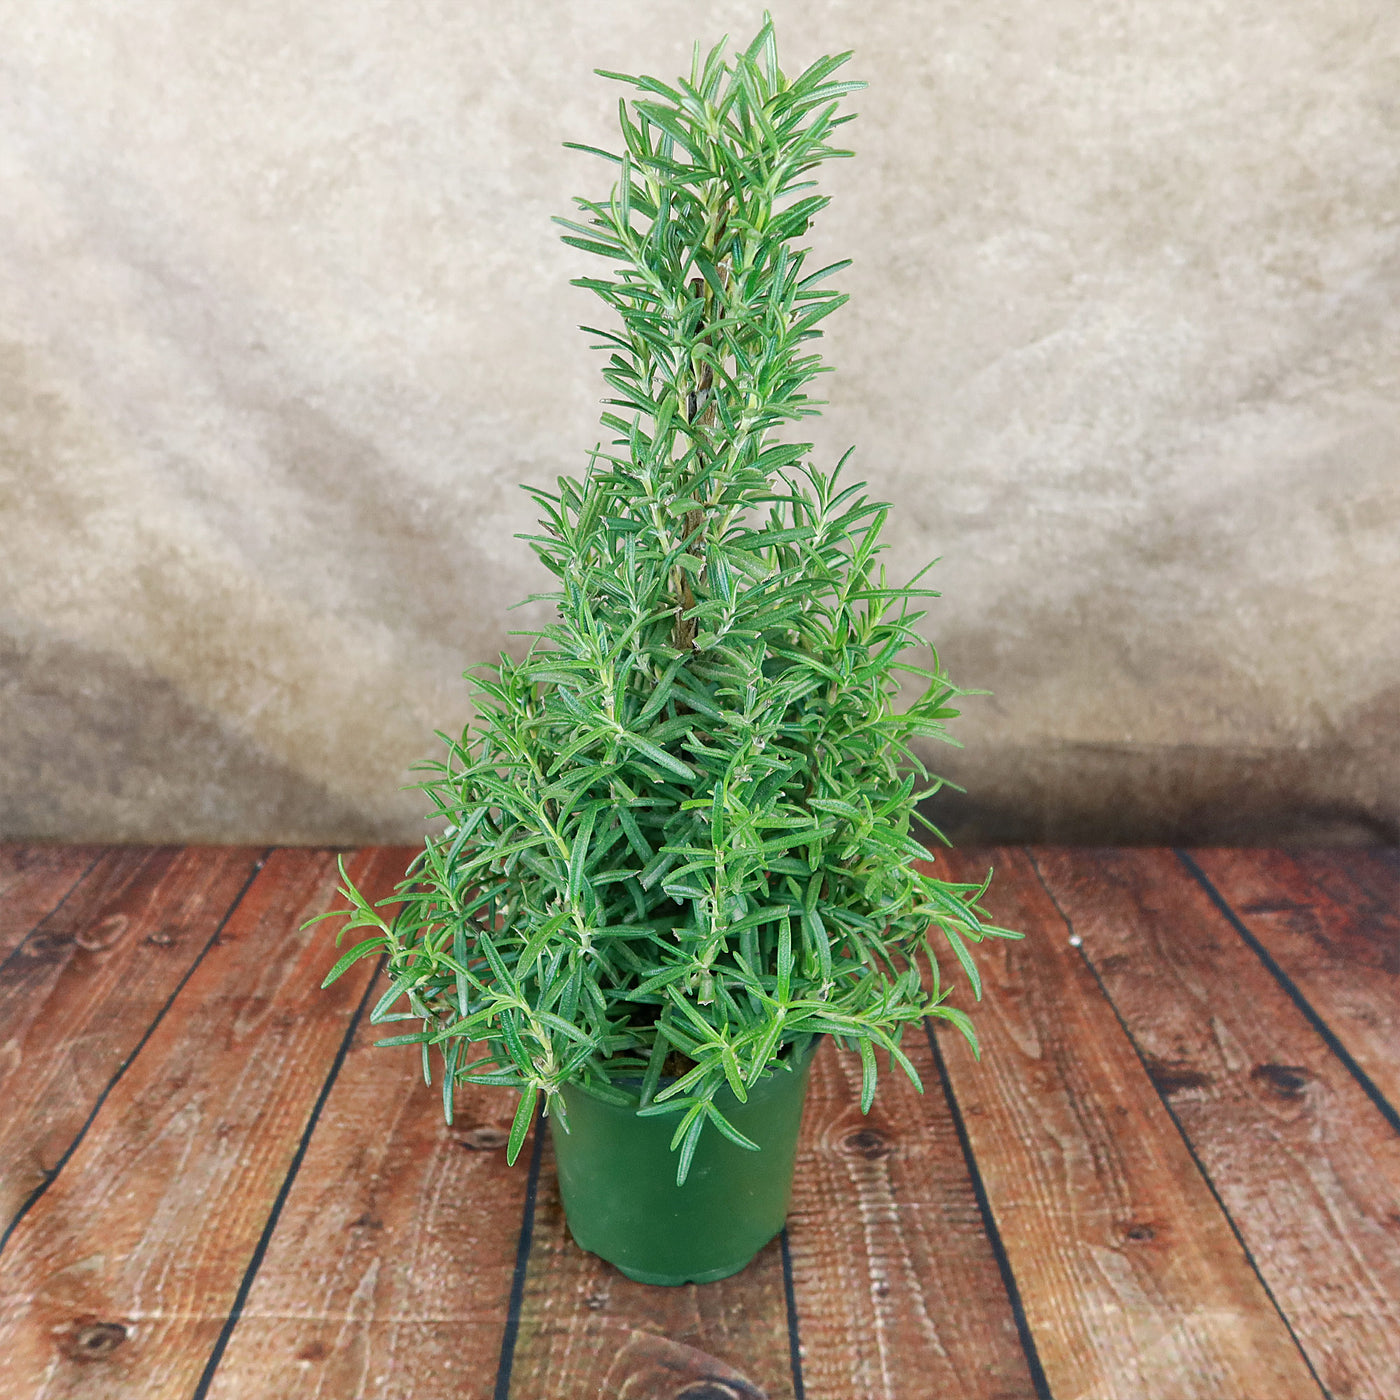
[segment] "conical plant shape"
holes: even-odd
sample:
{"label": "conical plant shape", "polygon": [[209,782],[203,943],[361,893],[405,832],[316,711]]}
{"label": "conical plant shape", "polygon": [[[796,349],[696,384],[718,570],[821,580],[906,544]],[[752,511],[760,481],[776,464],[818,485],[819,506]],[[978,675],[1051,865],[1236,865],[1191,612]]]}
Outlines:
{"label": "conical plant shape", "polygon": [[[847,299],[830,284],[846,262],[809,270],[802,238],[828,198],[813,191],[813,172],[834,157],[843,99],[863,85],[835,77],[849,55],[822,58],[791,80],[779,69],[771,20],[731,59],[722,41],[674,84],[608,73],[638,94],[619,103],[622,149],[597,152],[613,169],[609,197],[579,201],[564,241],[599,258],[599,274],[578,279],[612,314],[593,334],[606,354],[607,434],[583,474],[531,492],[543,515],[531,544],[555,580],[555,620],[535,633],[527,655],[479,668],[479,714],[422,784],[447,824],[410,866],[389,921],[347,882],[346,929],[372,929],[332,970],[385,950],[393,984],[372,1019],[420,1021],[422,1029],[390,1039],[440,1051],[444,1110],[461,1080],[522,1089],[509,1149],[513,1161],[541,1098],[558,1114],[567,1081],[623,1101],[622,1082],[639,1083],[643,1114],[673,1115],[679,1179],[707,1129],[749,1145],[714,1104],[726,1084],[740,1101],[786,1051],[827,1033],[862,1057],[864,1109],[870,1107],[881,1053],[918,1079],[899,1047],[903,1029],[927,1016],[944,1017],[973,1039],[967,1014],[949,1003],[937,967],[949,952],[981,995],[969,944],[1007,931],[987,925],[978,905],[986,887],[939,880],[914,867],[927,853],[910,832],[918,801],[936,788],[913,744],[943,737],[959,693],[914,630],[931,590],[886,579],[880,536],[888,508],[811,462],[811,444],[782,440],[781,429],[816,413],[819,323]],[[920,693],[898,710],[901,676],[916,678]],[[467,1063],[466,1045],[485,1040],[489,1054]]]}

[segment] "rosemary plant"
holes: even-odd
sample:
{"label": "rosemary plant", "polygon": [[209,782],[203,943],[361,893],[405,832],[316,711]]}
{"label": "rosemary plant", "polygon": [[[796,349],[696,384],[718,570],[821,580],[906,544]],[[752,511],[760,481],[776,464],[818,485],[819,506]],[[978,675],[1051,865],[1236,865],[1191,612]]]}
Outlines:
{"label": "rosemary plant", "polygon": [[[950,952],[981,997],[969,942],[1009,933],[986,923],[978,904],[987,886],[945,882],[915,868],[927,852],[910,833],[918,801],[936,788],[912,741],[943,738],[958,694],[937,663],[914,665],[924,588],[887,581],[879,536],[889,508],[810,462],[811,444],[781,441],[779,429],[818,412],[806,389],[824,368],[813,348],[821,322],[847,299],[828,283],[847,261],[809,271],[800,241],[827,200],[808,178],[823,161],[851,154],[832,145],[842,99],[863,85],[833,77],[849,55],[822,58],[791,80],[778,67],[771,19],[730,61],[723,40],[675,84],[605,72],[639,93],[620,102],[621,152],[582,147],[612,164],[616,182],[606,200],[579,199],[564,241],[602,260],[607,272],[577,280],[616,314],[614,324],[590,331],[606,352],[608,446],[595,449],[585,475],[530,492],[543,514],[531,544],[554,578],[557,620],[535,632],[528,654],[479,669],[478,716],[421,784],[448,825],[411,863],[389,920],[346,880],[345,928],[373,930],[337,962],[327,983],[358,959],[386,952],[392,984],[371,1019],[420,1021],[421,1029],[386,1040],[440,1050],[445,1113],[460,1081],[515,1086],[522,1091],[508,1146],[513,1162],[541,1099],[562,1114],[560,1087],[571,1080],[615,1101],[639,1092],[642,1114],[674,1114],[680,1180],[707,1125],[748,1147],[715,1102],[726,1085],[740,1100],[789,1048],[826,1033],[862,1057],[864,1110],[875,1094],[878,1050],[919,1082],[899,1043],[905,1027],[927,1016],[946,1018],[976,1043],[967,1013],[948,1003],[937,958]],[[921,694],[899,712],[900,675],[916,676]]]}

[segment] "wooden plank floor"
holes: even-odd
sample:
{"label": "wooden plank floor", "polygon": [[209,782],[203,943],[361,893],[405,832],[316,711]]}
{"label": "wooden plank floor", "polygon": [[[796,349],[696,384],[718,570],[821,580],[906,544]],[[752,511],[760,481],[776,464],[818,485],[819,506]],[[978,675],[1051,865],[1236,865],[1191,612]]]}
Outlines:
{"label": "wooden plank floor", "polygon": [[[331,954],[326,925],[300,926],[335,900],[335,851],[0,847],[0,1400],[46,1397],[382,1400],[575,1400],[913,1400],[1400,1400],[1400,859],[1395,851],[988,850],[940,854],[938,867],[959,880],[997,868],[989,907],[1028,939],[986,949],[981,1063],[945,1028],[906,1041],[928,1092],[887,1076],[870,1116],[859,1114],[859,1072],[828,1044],[815,1063],[788,1229],[741,1275],[714,1285],[648,1289],[578,1250],[566,1232],[544,1135],[509,1169],[503,1152],[513,1104],[505,1091],[463,1091],[451,1128],[411,1049],[377,1049],[365,1012],[378,983],[367,965],[320,992]],[[345,854],[362,889],[387,894],[410,853],[375,848]]]}

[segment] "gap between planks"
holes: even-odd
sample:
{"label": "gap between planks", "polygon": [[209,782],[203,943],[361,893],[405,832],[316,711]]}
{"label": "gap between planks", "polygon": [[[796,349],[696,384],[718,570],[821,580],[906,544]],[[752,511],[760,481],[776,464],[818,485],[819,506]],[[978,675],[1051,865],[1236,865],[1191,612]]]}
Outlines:
{"label": "gap between planks", "polygon": [[980,881],[989,863],[998,869],[986,901],[997,923],[1026,931],[1025,942],[983,944],[981,960],[989,993],[976,1018],[985,1053],[980,1065],[955,1032],[939,1031],[945,1063],[1052,1394],[1121,1400],[1317,1400],[1318,1387],[1252,1268],[1090,970],[1068,943],[1068,929],[1025,854],[1009,851],[941,853],[936,863],[955,880]]}
{"label": "gap between planks", "polygon": [[1237,929],[1237,915],[1220,908],[1170,851],[1102,851],[1092,860],[1047,850],[1036,858],[1046,887],[1081,939],[1083,956],[1101,982],[1152,1077],[1321,1384],[1337,1400],[1400,1396],[1400,1171],[1400,1136]]}
{"label": "gap between planks", "polygon": [[105,851],[99,846],[18,845],[0,843],[0,960],[4,959],[28,934],[39,921],[55,909]]}
{"label": "gap between planks", "polygon": [[378,1048],[372,1043],[390,1031],[361,1022],[237,1321],[208,1389],[209,1400],[235,1400],[264,1395],[326,1396],[339,1400],[430,1400],[491,1395],[506,1318],[527,1180],[524,1164],[505,1166],[505,1147],[516,1095],[473,1086],[458,1090],[453,1126],[444,1123],[440,1089],[424,1084],[417,1047]]}
{"label": "gap between planks", "polygon": [[[366,966],[321,992],[329,940],[299,925],[331,904],[337,880],[333,852],[284,849],[269,858],[220,935],[108,1099],[61,1175],[22,1223],[0,1261],[0,1346],[19,1394],[54,1397],[104,1392],[186,1400],[198,1382],[291,1163],[308,1117],[371,973]],[[350,869],[374,899],[389,893],[406,852],[374,851],[352,856]]]}
{"label": "gap between planks", "polygon": [[7,1108],[0,1126],[0,1251],[20,1219],[56,1178],[103,1102],[220,932],[262,862],[258,850],[216,847],[197,852],[166,848],[123,848],[102,852],[54,910],[40,920],[0,966],[0,1100]]}
{"label": "gap between planks", "polygon": [[1400,1132],[1400,868],[1369,851],[1255,852],[1206,850],[1176,853],[1333,1051],[1346,1065],[1396,1132]]}

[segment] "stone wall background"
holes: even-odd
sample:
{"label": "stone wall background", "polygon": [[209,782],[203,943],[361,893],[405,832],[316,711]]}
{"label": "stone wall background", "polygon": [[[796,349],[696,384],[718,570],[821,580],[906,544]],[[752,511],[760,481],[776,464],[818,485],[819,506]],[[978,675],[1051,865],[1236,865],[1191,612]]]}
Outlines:
{"label": "stone wall background", "polygon": [[[408,0],[83,0],[0,0],[0,838],[284,842],[416,838],[424,805],[405,771],[471,713],[461,670],[506,645],[506,606],[541,583],[519,531],[534,521],[518,483],[578,469],[597,434],[598,364],[575,325],[594,316],[590,296],[566,285],[590,260],[558,243],[549,216],[608,183],[604,166],[559,146],[567,138],[610,145],[617,90],[593,66],[675,75],[688,65],[690,39],[750,35],[759,10],[738,3]],[[817,252],[857,259],[843,281],[854,300],[829,322],[830,408],[815,430],[826,458],[855,443],[857,472],[894,504],[892,568],[911,571],[935,553],[943,598],[926,625],[957,680],[995,693],[970,703],[941,768],[970,789],[938,810],[963,839],[1397,841],[1400,823],[1400,9],[1379,0],[772,0],[786,68],[847,46],[869,87],[847,132],[859,159],[832,167]]]}

